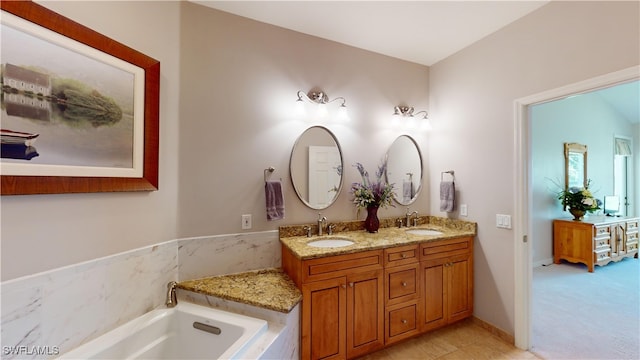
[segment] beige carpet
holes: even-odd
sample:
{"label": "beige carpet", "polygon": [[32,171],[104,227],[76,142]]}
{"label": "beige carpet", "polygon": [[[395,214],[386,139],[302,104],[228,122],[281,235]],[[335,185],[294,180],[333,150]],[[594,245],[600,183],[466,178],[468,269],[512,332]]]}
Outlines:
{"label": "beige carpet", "polygon": [[594,273],[588,273],[585,265],[566,263],[538,267],[533,270],[533,292],[532,311],[533,319],[532,352],[545,359],[640,359],[640,260],[628,258],[616,263],[611,263],[603,267],[596,266]]}

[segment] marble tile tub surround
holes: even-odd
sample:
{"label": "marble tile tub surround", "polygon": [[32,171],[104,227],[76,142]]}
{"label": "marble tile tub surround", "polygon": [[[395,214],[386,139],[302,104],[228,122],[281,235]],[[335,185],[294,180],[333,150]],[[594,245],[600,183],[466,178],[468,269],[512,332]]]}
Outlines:
{"label": "marble tile tub surround", "polygon": [[[7,281],[0,284],[0,343],[2,359],[51,358],[56,352],[64,353],[128,321],[164,304],[167,282],[280,266],[281,253],[277,230],[257,233],[233,234],[173,240],[41,273]],[[29,350],[39,347],[46,354],[4,353],[24,345]]]}
{"label": "marble tile tub surround", "polygon": [[[405,227],[399,228],[395,225],[398,218],[380,219],[381,226],[377,233],[369,233],[364,230],[364,221],[337,222],[332,235],[315,236],[307,237],[304,227],[311,224],[306,224],[294,226],[280,226],[280,240],[284,246],[292,250],[295,255],[302,259],[309,259],[332,255],[346,254],[360,251],[385,248],[393,246],[415,244],[427,241],[434,241],[465,236],[477,236],[477,223],[473,222],[429,216],[423,216],[418,219],[418,227]],[[323,238],[331,238],[333,237],[345,238],[354,241],[354,245],[332,248],[319,248],[305,245],[309,242]],[[442,231],[441,235],[413,235],[406,232],[408,230],[421,228]],[[312,230],[312,234],[317,234],[317,231]]]}
{"label": "marble tile tub surround", "polygon": [[[2,359],[48,358],[65,352],[159,306],[163,305],[168,281],[177,280],[177,254],[175,240],[37,274],[4,282],[0,286],[1,302],[1,331]],[[38,355],[34,348],[43,353]]]}
{"label": "marble tile tub surround", "polygon": [[178,255],[179,259],[178,278],[182,280],[196,279],[213,276],[238,273],[247,271],[281,267],[281,249],[277,230],[270,231],[189,238],[178,240]]}

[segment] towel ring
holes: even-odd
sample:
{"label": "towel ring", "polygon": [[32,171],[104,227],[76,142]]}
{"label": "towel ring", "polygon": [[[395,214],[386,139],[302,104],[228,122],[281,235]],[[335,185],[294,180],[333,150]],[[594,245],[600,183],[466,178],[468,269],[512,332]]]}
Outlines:
{"label": "towel ring", "polygon": [[444,181],[444,174],[450,174],[453,180],[455,180],[454,171],[452,170],[447,171],[441,172],[441,181]]}
{"label": "towel ring", "polygon": [[275,171],[275,168],[271,166],[269,168],[265,169],[264,170],[264,181],[266,182],[268,181],[268,177]]}

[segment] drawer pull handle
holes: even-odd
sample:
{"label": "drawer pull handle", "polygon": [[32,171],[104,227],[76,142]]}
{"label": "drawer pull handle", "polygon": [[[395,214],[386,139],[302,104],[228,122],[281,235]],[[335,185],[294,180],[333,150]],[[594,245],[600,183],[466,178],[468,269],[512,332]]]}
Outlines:
{"label": "drawer pull handle", "polygon": [[403,287],[406,287],[407,285],[407,283],[405,282],[403,282],[401,283]]}
{"label": "drawer pull handle", "polygon": [[341,287],[344,289],[346,289],[346,285],[342,284]]}
{"label": "drawer pull handle", "polygon": [[402,259],[405,259],[406,258],[406,254],[402,253],[401,256]]}
{"label": "drawer pull handle", "polygon": [[351,283],[350,281],[349,286],[353,288],[354,287],[354,283],[352,281]]}
{"label": "drawer pull handle", "polygon": [[400,321],[404,324],[407,324],[407,320],[403,319]]}

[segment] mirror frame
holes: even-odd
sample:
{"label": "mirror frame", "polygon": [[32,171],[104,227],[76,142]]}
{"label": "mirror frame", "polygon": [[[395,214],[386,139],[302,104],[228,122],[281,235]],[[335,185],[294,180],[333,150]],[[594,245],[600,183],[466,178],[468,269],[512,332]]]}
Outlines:
{"label": "mirror frame", "polygon": [[569,176],[570,168],[570,157],[572,157],[572,154],[577,154],[582,156],[583,167],[582,182],[582,187],[586,187],[588,182],[587,175],[587,146],[577,143],[564,143],[565,170],[565,189],[568,189],[573,186],[580,186],[577,184],[570,184]]}
{"label": "mirror frame", "polygon": [[[387,151],[385,155],[385,178],[387,183],[390,183],[389,178],[388,172],[389,166],[388,167],[389,155],[389,151],[393,146],[400,138],[405,137],[409,139],[414,145],[419,157],[420,161],[420,175],[419,186],[416,190],[414,195],[410,201],[406,203],[401,202],[398,196],[394,196],[394,200],[399,204],[403,206],[407,206],[414,203],[418,197],[423,187],[424,170],[423,159],[422,153],[418,144],[411,136],[405,134],[397,137],[393,142]],[[403,189],[399,189],[400,191]]]}
{"label": "mirror frame", "polygon": [[[289,174],[292,186],[296,194],[302,203],[306,206],[312,209],[317,210],[322,210],[327,208],[335,203],[339,196],[343,187],[344,181],[344,158],[342,150],[339,142],[335,135],[328,128],[319,125],[315,125],[310,127],[306,129],[299,135],[294,144],[292,148],[290,157],[289,166]],[[323,207],[315,207],[311,205],[308,201],[304,199],[302,195],[296,186],[292,170],[294,153],[302,137],[310,130],[315,128],[322,129],[332,138],[335,143],[339,153],[341,165],[343,169],[340,175],[340,181],[338,188],[334,197],[330,203]]]}

